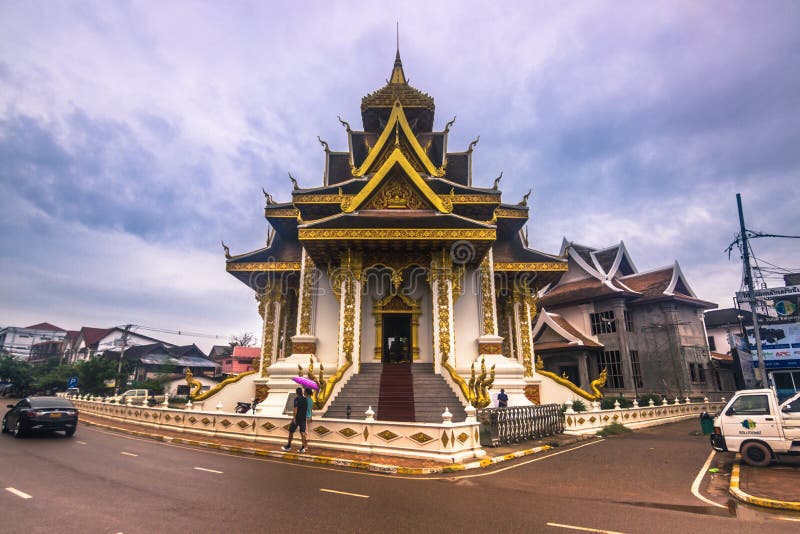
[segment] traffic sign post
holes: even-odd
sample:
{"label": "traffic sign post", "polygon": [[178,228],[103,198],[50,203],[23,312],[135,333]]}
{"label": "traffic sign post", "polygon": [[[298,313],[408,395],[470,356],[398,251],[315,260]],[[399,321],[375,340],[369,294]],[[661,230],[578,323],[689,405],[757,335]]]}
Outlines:
{"label": "traffic sign post", "polygon": [[67,384],[67,388],[77,388],[78,386],[78,377],[69,377],[68,380]]}

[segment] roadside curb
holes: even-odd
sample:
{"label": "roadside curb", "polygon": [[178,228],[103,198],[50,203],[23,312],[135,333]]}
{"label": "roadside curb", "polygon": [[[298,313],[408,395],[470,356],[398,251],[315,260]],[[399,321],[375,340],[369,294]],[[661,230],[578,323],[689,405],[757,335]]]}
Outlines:
{"label": "roadside curb", "polygon": [[[81,423],[104,429],[162,442],[189,445],[239,454],[243,454],[298,462],[349,468],[387,474],[416,475],[446,474],[475,469],[486,468],[504,462],[551,450],[554,446],[544,445],[493,457],[488,457],[468,463],[448,465],[433,467],[407,467],[330,457],[279,451],[273,451],[249,447],[243,447],[218,444],[192,439],[170,437],[159,434],[123,428],[87,420],[81,419]],[[559,447],[570,445],[582,441],[594,439],[594,436],[575,436],[575,439],[562,443]]]}
{"label": "roadside curb", "polygon": [[740,489],[740,465],[741,455],[737,453],[732,469],[729,489],[729,493],[737,499],[744,502],[758,506],[775,509],[800,511],[800,502],[781,501],[767,498],[755,497],[745,492]]}

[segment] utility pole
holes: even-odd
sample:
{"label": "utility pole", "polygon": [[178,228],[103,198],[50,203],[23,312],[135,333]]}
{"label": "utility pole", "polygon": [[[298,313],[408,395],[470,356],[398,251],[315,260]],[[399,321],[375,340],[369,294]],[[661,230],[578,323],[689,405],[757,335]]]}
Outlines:
{"label": "utility pole", "polygon": [[115,391],[115,396],[118,396],[121,384],[121,378],[122,368],[127,340],[128,334],[130,329],[133,325],[129,324],[125,326],[121,340],[121,350],[119,362],[117,372],[117,377]]}
{"label": "utility pole", "polygon": [[765,366],[762,348],[762,344],[756,309],[756,302],[752,277],[750,262],[749,248],[742,207],[741,194],[737,193],[736,195],[742,243],[744,268],[744,277],[748,290],[748,294],[751,310],[757,354],[759,371],[762,387],[768,387],[768,383]]}

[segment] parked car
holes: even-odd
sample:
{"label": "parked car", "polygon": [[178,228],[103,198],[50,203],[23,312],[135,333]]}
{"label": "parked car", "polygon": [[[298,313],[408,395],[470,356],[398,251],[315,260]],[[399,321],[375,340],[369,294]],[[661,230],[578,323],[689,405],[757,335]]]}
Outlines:
{"label": "parked car", "polygon": [[723,452],[740,452],[745,463],[752,466],[767,466],[775,459],[779,459],[784,455],[800,455],[800,393],[780,404],[774,389],[755,389],[737,391],[714,421],[711,437],[711,445],[715,450]]}
{"label": "parked car", "polygon": [[20,386],[13,384],[8,384],[1,389],[0,390],[0,395],[4,397],[19,398],[27,396],[30,392],[29,388]]}
{"label": "parked car", "polygon": [[133,389],[126,391],[120,395],[112,398],[113,401],[119,404],[127,404],[129,399],[133,405],[147,405],[149,400],[157,404],[163,403],[164,399],[164,395],[152,395],[150,391],[146,389]]}
{"label": "parked car", "polygon": [[9,410],[4,416],[1,429],[3,433],[11,432],[15,437],[19,438],[30,432],[37,431],[64,431],[67,437],[73,436],[76,430],[78,419],[78,411],[69,399],[60,397],[42,396],[31,396],[21,400],[15,405],[8,405]]}

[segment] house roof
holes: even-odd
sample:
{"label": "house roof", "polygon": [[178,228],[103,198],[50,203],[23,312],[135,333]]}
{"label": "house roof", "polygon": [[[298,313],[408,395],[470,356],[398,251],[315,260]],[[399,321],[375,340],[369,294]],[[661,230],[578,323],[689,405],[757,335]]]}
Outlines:
{"label": "house roof", "polygon": [[[537,352],[542,352],[558,350],[581,348],[596,349],[602,349],[604,345],[584,335],[564,318],[558,314],[548,312],[542,308],[533,329],[534,347]],[[546,341],[538,341],[547,330],[554,332],[561,339]]]}
{"label": "house roof", "polygon": [[709,353],[711,354],[711,359],[714,360],[722,362],[733,362],[734,360],[733,356],[729,354],[723,354],[711,351],[713,352]]}
{"label": "house roof", "polygon": [[738,327],[740,321],[739,316],[741,315],[742,324],[747,325],[752,325],[752,314],[748,311],[740,310],[736,308],[725,308],[727,309],[710,310],[705,312],[704,316],[704,320],[707,328],[711,328],[721,326],[734,325]]}
{"label": "house roof", "polygon": [[240,357],[245,358],[247,357],[252,358],[256,358],[260,357],[261,350],[259,347],[255,347],[235,346],[233,349],[233,357]]}
{"label": "house roof", "polygon": [[46,322],[41,322],[43,323],[39,323],[29,326],[25,327],[25,329],[36,330],[59,331],[67,331],[64,329]]}
{"label": "house roof", "polygon": [[[207,358],[191,354],[193,345],[181,347],[168,347],[160,342],[150,344],[133,346],[124,351],[127,359],[137,359],[142,363],[148,365],[165,365],[185,367],[218,368],[219,364]],[[121,351],[115,350],[109,350],[104,352],[105,356],[118,359]],[[176,348],[180,350],[175,351]]]}
{"label": "house roof", "polygon": [[83,339],[85,345],[88,346],[96,345],[101,339],[114,330],[114,328],[104,328],[82,327],[79,334]]}
{"label": "house roof", "polygon": [[639,296],[639,293],[625,289],[614,283],[613,280],[605,283],[594,278],[585,279],[558,285],[546,293],[541,299],[541,304],[546,307],[553,307],[561,305],[610,298],[635,298]]}

